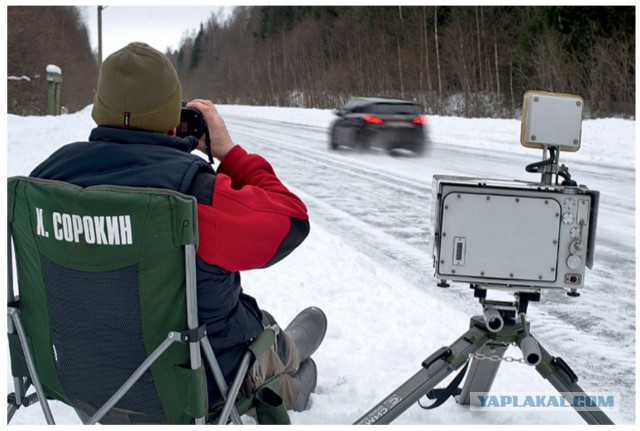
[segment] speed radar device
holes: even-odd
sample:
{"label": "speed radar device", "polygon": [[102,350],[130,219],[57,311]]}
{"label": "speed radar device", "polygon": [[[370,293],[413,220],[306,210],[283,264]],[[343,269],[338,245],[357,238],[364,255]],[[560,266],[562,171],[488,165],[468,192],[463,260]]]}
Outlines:
{"label": "speed radar device", "polygon": [[561,150],[578,151],[581,142],[582,99],[575,96],[533,92],[527,92],[524,98],[521,134],[522,146],[543,149],[543,160],[528,166],[526,171],[538,173],[542,176],[540,182],[510,181],[476,178],[441,176],[434,176],[432,208],[433,260],[436,277],[442,280],[468,283],[484,288],[505,288],[520,291],[535,291],[541,288],[566,288],[574,295],[584,284],[586,267],[591,268],[593,264],[599,193],[573,181],[567,167],[558,163]]}
{"label": "speed radar device", "polygon": [[487,288],[507,288],[522,291],[543,288],[567,288],[574,292],[584,285],[585,267],[591,268],[593,263],[598,201],[598,192],[579,186],[437,176],[434,180],[434,204],[433,257],[436,276],[443,280],[469,283]]}
{"label": "speed radar device", "polygon": [[[517,362],[532,366],[559,391],[571,406],[577,405],[574,401],[587,395],[577,383],[578,377],[562,358],[550,355],[531,333],[526,313],[530,301],[539,301],[542,291],[565,289],[570,296],[579,297],[578,289],[585,286],[585,269],[593,266],[599,194],[572,179],[568,168],[559,162],[561,151],[574,152],[580,149],[583,101],[579,96],[530,91],[524,95],[520,141],[523,146],[542,150],[542,160],[527,165],[525,171],[541,175],[539,181],[524,181],[435,175],[433,179],[432,222],[433,271],[441,287],[449,287],[449,282],[468,283],[482,306],[482,314],[471,318],[469,330],[449,346],[442,347],[426,358],[418,372],[357,420],[355,424],[388,424],[416,402],[426,409],[435,408],[452,396],[462,405],[481,405],[480,399],[489,392],[502,361]],[[600,408],[574,409],[588,424],[613,424]],[[444,389],[434,387],[457,369],[462,369]],[[517,345],[523,358],[504,356],[511,344]],[[427,407],[418,401],[425,396],[435,401]]]}

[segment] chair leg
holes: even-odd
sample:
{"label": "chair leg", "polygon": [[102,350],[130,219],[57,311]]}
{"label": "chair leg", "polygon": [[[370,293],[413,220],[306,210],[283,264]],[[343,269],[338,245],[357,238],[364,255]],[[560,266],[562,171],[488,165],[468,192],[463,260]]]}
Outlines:
{"label": "chair leg", "polygon": [[147,358],[109,399],[89,420],[87,424],[92,425],[98,422],[128,391],[162,354],[170,347],[172,343],[179,341],[179,334],[171,331],[168,336]]}
{"label": "chair leg", "polygon": [[[201,341],[201,347],[219,390],[222,395],[225,405],[229,402],[228,397],[229,393],[227,385],[222,372],[216,359],[208,338],[204,337]],[[236,408],[234,406],[230,410],[229,414],[227,414],[227,419],[230,415],[233,424],[241,425],[242,421]],[[232,399],[235,400],[235,395]]]}
{"label": "chair leg", "polygon": [[52,425],[55,424],[46,396],[41,384],[38,373],[37,373],[34,360],[28,345],[26,334],[19,315],[19,310],[9,306],[8,311],[9,316],[12,320],[15,329],[18,334],[25,357],[31,379],[36,391],[37,396],[41,404],[45,418],[48,424]]}
{"label": "chair leg", "polygon": [[29,379],[21,377],[13,377],[14,387],[14,392],[8,395],[7,425],[12,419],[14,415],[21,406],[26,404],[23,401],[28,390],[32,382]]}
{"label": "chair leg", "polygon": [[[17,393],[13,393],[9,395],[9,402],[7,414],[7,423],[8,425],[19,408],[23,406],[27,407],[38,402],[39,401],[37,392],[25,397],[20,399],[19,404],[17,401]],[[15,401],[12,402],[11,399],[12,397]]]}
{"label": "chair leg", "polygon": [[234,403],[251,361],[252,357],[252,352],[249,351],[244,354],[232,385],[228,392],[226,401],[218,423],[220,425],[226,424],[227,421],[232,410],[236,410]]}

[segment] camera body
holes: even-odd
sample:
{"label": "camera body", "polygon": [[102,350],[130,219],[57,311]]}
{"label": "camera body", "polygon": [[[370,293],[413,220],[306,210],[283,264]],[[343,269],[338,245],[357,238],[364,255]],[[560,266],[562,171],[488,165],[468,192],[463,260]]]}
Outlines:
{"label": "camera body", "polygon": [[584,286],[585,267],[591,268],[593,264],[599,193],[582,186],[545,185],[534,183],[441,176],[434,176],[432,217],[433,235],[432,239],[435,276],[441,279],[469,283],[488,288],[511,288],[521,291],[543,288],[579,288]]}
{"label": "camera body", "polygon": [[176,136],[183,138],[189,136],[194,136],[199,139],[207,130],[207,125],[205,120],[201,113],[194,109],[185,107],[183,102],[183,106],[181,110],[181,115],[180,122],[177,127]]}

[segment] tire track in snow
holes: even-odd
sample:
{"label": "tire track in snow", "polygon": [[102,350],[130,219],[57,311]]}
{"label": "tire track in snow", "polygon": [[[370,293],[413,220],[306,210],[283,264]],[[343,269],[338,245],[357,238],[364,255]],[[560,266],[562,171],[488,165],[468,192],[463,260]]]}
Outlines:
{"label": "tire track in snow", "polygon": [[[376,170],[366,164],[346,160],[339,155],[311,148],[301,152],[296,145],[290,146],[290,141],[299,142],[302,137],[290,135],[287,125],[279,130],[266,132],[263,128],[256,128],[253,120],[249,123],[226,120],[231,130],[247,148],[263,155],[277,167],[277,173],[286,185],[303,193],[313,219],[325,226],[329,226],[334,233],[353,245],[364,254],[383,260],[385,264],[398,268],[405,277],[418,282],[432,279],[429,246],[430,226],[430,207],[431,185],[395,177],[388,173]],[[415,204],[407,206],[407,202]]]}

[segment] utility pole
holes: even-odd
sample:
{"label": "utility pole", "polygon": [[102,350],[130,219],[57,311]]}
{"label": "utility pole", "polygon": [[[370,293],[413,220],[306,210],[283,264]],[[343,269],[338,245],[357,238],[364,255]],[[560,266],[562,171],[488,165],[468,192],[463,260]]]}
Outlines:
{"label": "utility pole", "polygon": [[98,56],[99,66],[101,66],[102,62],[102,10],[106,8],[108,6],[97,6],[98,26]]}

